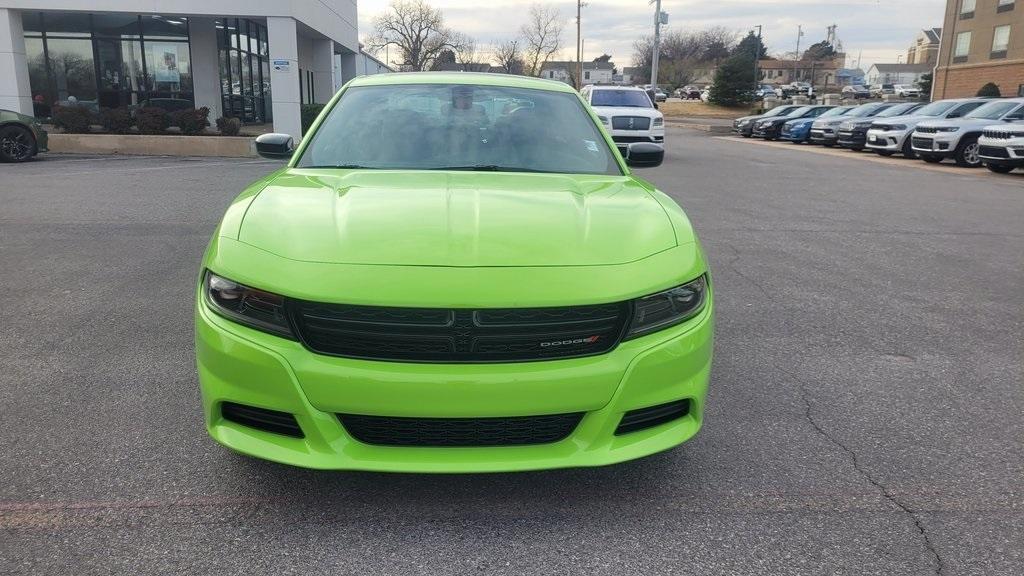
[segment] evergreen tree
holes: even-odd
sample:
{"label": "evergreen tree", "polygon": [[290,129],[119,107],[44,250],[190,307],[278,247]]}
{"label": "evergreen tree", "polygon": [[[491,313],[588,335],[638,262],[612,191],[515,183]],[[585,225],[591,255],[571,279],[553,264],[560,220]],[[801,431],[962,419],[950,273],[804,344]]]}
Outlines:
{"label": "evergreen tree", "polygon": [[933,81],[933,74],[930,72],[921,76],[918,82],[919,87],[923,95],[928,96],[931,94],[932,87]]}
{"label": "evergreen tree", "polygon": [[977,97],[994,97],[996,98],[1001,97],[1001,92],[998,86],[991,82],[989,82],[982,86],[977,93]]}
{"label": "evergreen tree", "polygon": [[833,58],[836,54],[835,48],[828,41],[821,41],[808,47],[801,57],[802,60],[808,61],[829,60]]}
{"label": "evergreen tree", "polygon": [[744,55],[749,61],[753,61],[755,53],[758,59],[764,59],[767,55],[767,49],[760,38],[759,38],[751,31],[745,36],[733,50],[733,56]]}
{"label": "evergreen tree", "polygon": [[753,92],[754,82],[752,62],[748,54],[737,54],[724,61],[718,68],[715,75],[714,82],[709,95],[710,102],[717,105],[729,107],[734,107],[749,103],[753,100]]}

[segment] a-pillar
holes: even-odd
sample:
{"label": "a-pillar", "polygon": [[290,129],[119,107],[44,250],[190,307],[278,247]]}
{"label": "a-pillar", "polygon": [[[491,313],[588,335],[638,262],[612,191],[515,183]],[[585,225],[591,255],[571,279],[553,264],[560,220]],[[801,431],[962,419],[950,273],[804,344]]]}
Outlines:
{"label": "a-pillar", "polygon": [[28,67],[21,15],[19,11],[0,7],[0,108],[14,111],[31,116],[33,111]]}
{"label": "a-pillar", "polygon": [[298,140],[302,136],[300,102],[300,93],[296,20],[286,17],[267,17],[267,27],[270,56],[270,73],[274,132],[289,134]]}

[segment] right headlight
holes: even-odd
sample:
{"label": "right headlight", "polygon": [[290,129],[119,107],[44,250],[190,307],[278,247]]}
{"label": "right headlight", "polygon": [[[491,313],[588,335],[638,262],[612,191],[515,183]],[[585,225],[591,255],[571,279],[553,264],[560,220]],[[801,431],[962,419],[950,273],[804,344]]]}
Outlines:
{"label": "right headlight", "polygon": [[649,334],[681,323],[697,315],[703,308],[706,301],[707,286],[706,275],[702,276],[686,284],[661,292],[635,300],[633,318],[625,339],[633,338]]}
{"label": "right headlight", "polygon": [[206,271],[203,280],[203,289],[204,299],[208,307],[219,315],[246,326],[287,338],[294,339],[286,314],[284,300],[282,296],[246,286]]}

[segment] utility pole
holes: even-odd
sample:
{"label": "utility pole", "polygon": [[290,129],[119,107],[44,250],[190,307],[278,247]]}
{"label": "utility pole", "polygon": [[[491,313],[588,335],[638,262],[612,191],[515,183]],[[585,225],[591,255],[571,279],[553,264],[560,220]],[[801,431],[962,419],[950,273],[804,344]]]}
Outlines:
{"label": "utility pole", "polygon": [[659,61],[660,45],[660,28],[662,19],[661,6],[661,0],[654,0],[656,5],[655,16],[655,31],[651,70],[651,84],[653,89],[657,91],[657,82]]}
{"label": "utility pole", "polygon": [[797,68],[800,58],[800,41],[803,34],[802,29],[802,25],[798,25],[798,33],[796,46],[796,50],[794,59],[793,76],[791,80],[793,82],[797,81],[796,77],[797,75]]}
{"label": "utility pole", "polygon": [[755,90],[757,90],[759,86],[759,80],[758,75],[761,44],[762,30],[762,25],[757,25],[756,27],[758,32],[757,37],[758,42],[755,48],[753,61],[754,81]]}
{"label": "utility pole", "polygon": [[583,4],[583,0],[577,0],[577,64],[576,85],[576,89],[579,90],[582,88],[582,46],[581,23],[581,11]]}

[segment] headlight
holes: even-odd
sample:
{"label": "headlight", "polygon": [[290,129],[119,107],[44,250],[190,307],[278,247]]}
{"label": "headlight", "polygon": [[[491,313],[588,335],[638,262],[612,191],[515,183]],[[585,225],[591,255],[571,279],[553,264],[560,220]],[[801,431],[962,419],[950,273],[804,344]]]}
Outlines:
{"label": "headlight", "polygon": [[703,275],[697,279],[681,286],[635,300],[634,305],[634,313],[631,325],[626,335],[626,339],[638,337],[679,324],[697,315],[702,309],[706,299],[707,285]]}
{"label": "headlight", "polygon": [[282,296],[248,287],[216,275],[207,270],[203,282],[204,298],[208,306],[219,315],[244,325],[291,339],[295,339],[289,325]]}
{"label": "headlight", "polygon": [[653,121],[653,126],[657,127],[662,126],[664,125],[664,121],[663,118],[658,117],[660,118],[655,118]]}
{"label": "headlight", "polygon": [[961,129],[958,127],[940,127],[935,129],[936,132],[943,133],[951,133],[959,131]]}
{"label": "headlight", "polygon": [[739,126],[743,126],[747,125],[751,123],[751,120],[742,120],[739,122]]}
{"label": "headlight", "polygon": [[887,130],[906,130],[908,126],[904,125],[896,124],[898,125],[890,125]]}
{"label": "headlight", "polygon": [[608,117],[599,115],[598,117],[601,123],[606,126],[610,125],[610,122]]}

